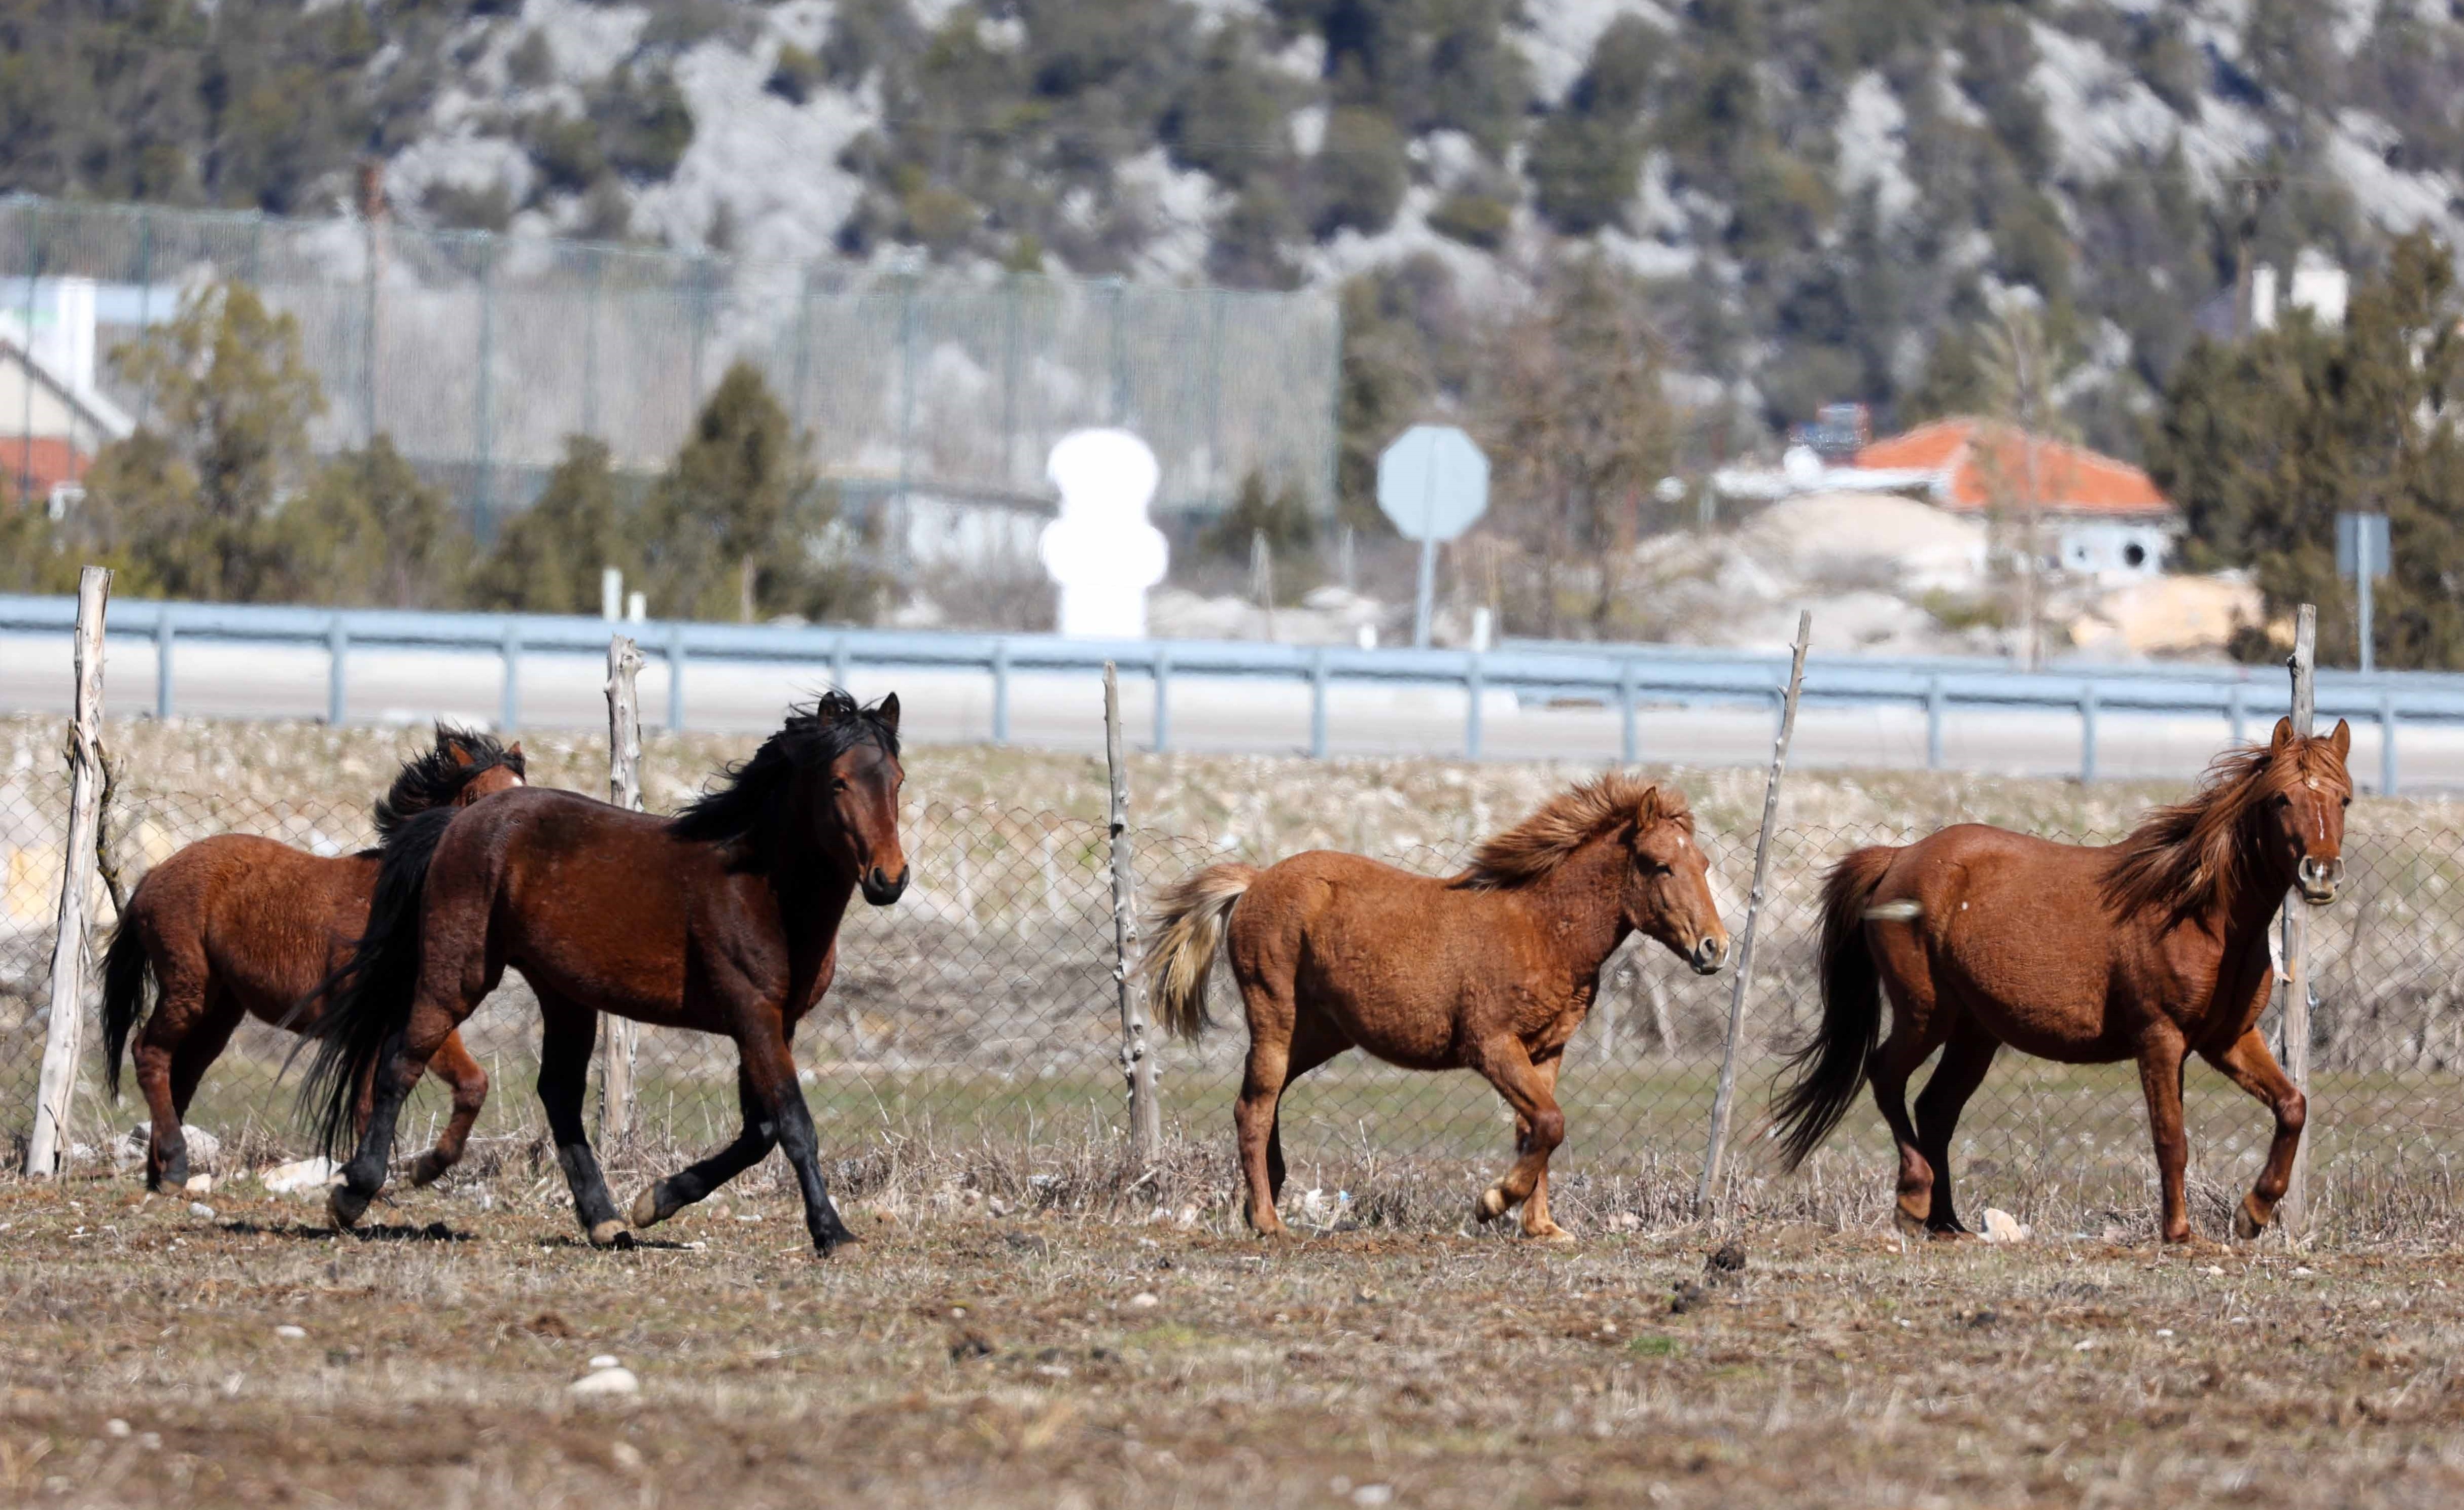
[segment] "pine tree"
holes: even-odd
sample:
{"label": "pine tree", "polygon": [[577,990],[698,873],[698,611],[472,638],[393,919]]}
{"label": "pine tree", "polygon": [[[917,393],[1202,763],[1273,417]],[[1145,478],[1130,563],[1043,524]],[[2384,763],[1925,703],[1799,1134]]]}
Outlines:
{"label": "pine tree", "polygon": [[630,575],[638,571],[638,554],[627,531],[630,521],[620,502],[608,446],[587,435],[567,436],[564,456],[531,507],[504,522],[491,552],[473,578],[472,598],[474,605],[542,613],[587,614],[599,609],[601,574],[610,565]]}

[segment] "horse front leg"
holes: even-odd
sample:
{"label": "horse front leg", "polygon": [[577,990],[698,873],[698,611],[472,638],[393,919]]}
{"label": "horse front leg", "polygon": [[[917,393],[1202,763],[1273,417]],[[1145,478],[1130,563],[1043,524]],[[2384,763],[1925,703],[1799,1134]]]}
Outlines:
{"label": "horse front leg", "polygon": [[748,1075],[739,1070],[738,1087],[742,1125],[738,1136],[724,1149],[645,1189],[631,1210],[631,1222],[638,1229],[646,1229],[671,1217],[685,1207],[706,1198],[710,1193],[768,1155],[777,1143],[763,1098],[755,1089]]}
{"label": "horse front leg", "polygon": [[775,1007],[755,1013],[756,1024],[737,1039],[743,1074],[761,1100],[769,1135],[774,1138],[795,1170],[803,1195],[808,1231],[817,1253],[825,1258],[844,1244],[856,1240],[832,1204],[819,1166],[817,1133],[798,1081],[786,1037],[787,1025]]}
{"label": "horse front leg", "polygon": [[[1508,1034],[1479,1042],[1473,1049],[1471,1065],[1489,1081],[1513,1110],[1517,1118],[1519,1157],[1506,1175],[1483,1193],[1475,1205],[1475,1215],[1482,1221],[1495,1220],[1514,1206],[1528,1202],[1544,1178],[1550,1155],[1564,1139],[1564,1119],[1553,1095],[1553,1071],[1546,1078],[1534,1064],[1521,1041]],[[1572,1240],[1551,1222],[1549,1231],[1538,1235],[1552,1240]]]}
{"label": "horse front leg", "polygon": [[595,1042],[598,1015],[594,1010],[539,994],[544,1029],[537,1086],[579,1221],[594,1247],[629,1246],[629,1238],[609,1193],[586,1133],[583,1115],[590,1059]]}
{"label": "horse front leg", "polygon": [[2270,1107],[2277,1125],[2267,1160],[2255,1186],[2235,1214],[2234,1227],[2237,1237],[2254,1239],[2266,1228],[2287,1189],[2306,1119],[2306,1099],[2277,1063],[2261,1035],[2253,1029],[2222,1050],[2201,1050],[2202,1056],[2247,1092]]}
{"label": "horse front leg", "polygon": [[329,1193],[329,1213],[341,1229],[353,1228],[385,1184],[401,1108],[445,1041],[500,979],[501,969],[475,970],[468,975],[430,957],[405,1029],[388,1037],[376,1057],[371,1098],[357,1151],[341,1171],[342,1179]]}
{"label": "horse front leg", "polygon": [[2166,1244],[2190,1243],[2193,1236],[2188,1215],[2185,1184],[2187,1143],[2184,1121],[2182,1073],[2187,1047],[2178,1030],[2167,1021],[2149,1031],[2139,1045],[2138,1061],[2149,1117],[2151,1139],[2159,1169],[2161,1191],[2161,1238]]}
{"label": "horse front leg", "polygon": [[[1529,1193],[1522,1204],[1520,1229],[1524,1236],[1542,1240],[1572,1241],[1572,1235],[1553,1221],[1550,1213],[1548,1193],[1548,1171],[1545,1162]],[[1562,1061],[1562,1050],[1553,1050],[1534,1062],[1534,1070],[1546,1094],[1553,1101],[1555,1085]],[[1517,1115],[1518,1145],[1529,1137],[1529,1127],[1525,1119]]]}

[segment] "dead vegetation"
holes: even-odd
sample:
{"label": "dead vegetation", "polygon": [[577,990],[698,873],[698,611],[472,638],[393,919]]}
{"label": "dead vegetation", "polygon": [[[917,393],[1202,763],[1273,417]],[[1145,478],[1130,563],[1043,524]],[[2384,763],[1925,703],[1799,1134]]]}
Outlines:
{"label": "dead vegetation", "polygon": [[[1391,1170],[1369,1176],[1383,1204],[1290,1244],[1263,1247],[1200,1200],[1221,1172],[1211,1149],[1174,1149],[1154,1171],[1122,1170],[1093,1148],[1003,1161],[992,1152],[892,1148],[836,1172],[863,1242],[837,1262],[809,1257],[787,1188],[767,1168],[625,1253],[592,1252],[571,1229],[556,1171],[511,1149],[446,1191],[407,1196],[363,1236],[335,1237],[309,1203],[243,1193],[145,1200],[132,1179],[1,1185],[0,1498],[85,1504],[705,1502],[719,1483],[733,1504],[1302,1505],[2239,1503],[2319,1496],[2356,1506],[2447,1502],[2464,1484],[2464,1383],[2452,1344],[2464,1314],[2464,1269],[2430,1239],[2168,1253],[2099,1239],[1905,1247],[1863,1214],[1768,1215],[1716,1231],[1684,1219],[1671,1179],[1569,1189],[1557,1209],[1585,1237],[1569,1251],[1463,1231],[1460,1187]],[[606,1355],[636,1374],[639,1391],[584,1397],[568,1389]],[[635,1149],[625,1184],[656,1162]]]}

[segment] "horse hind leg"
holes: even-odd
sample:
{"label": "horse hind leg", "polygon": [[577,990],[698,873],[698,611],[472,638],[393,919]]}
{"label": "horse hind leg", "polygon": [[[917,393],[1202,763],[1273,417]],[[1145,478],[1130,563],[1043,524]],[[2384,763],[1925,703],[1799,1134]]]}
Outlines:
{"label": "horse hind leg", "polygon": [[768,1155],[777,1143],[771,1118],[749,1075],[740,1070],[737,1083],[743,1126],[737,1138],[722,1149],[645,1189],[632,1207],[630,1216],[633,1227],[644,1230],[669,1218],[682,1209],[700,1200]]}
{"label": "horse hind leg", "polygon": [[1297,1080],[1353,1045],[1322,1013],[1306,1011],[1298,1013],[1295,1028],[1287,1052],[1284,1078],[1269,1124],[1265,1153],[1271,1210],[1278,1206],[1286,1183],[1287,1168],[1280,1138],[1281,1099]]}
{"label": "horse hind leg", "polygon": [[1901,1231],[1914,1236],[1930,1231],[1935,1177],[1934,1167],[1924,1153],[1907,1107],[1906,1087],[1908,1080],[1943,1039],[1928,1004],[1924,1013],[1894,1010],[1891,1033],[1868,1059],[1868,1078],[1876,1104],[1893,1136],[1900,1160],[1894,1219]]}
{"label": "horse hind leg", "polygon": [[2244,1090],[2269,1106],[2277,1125],[2269,1154],[2256,1183],[2235,1213],[2234,1231],[2244,1240],[2256,1238],[2265,1228],[2289,1187],[2292,1169],[2306,1120],[2306,1100],[2275,1060],[2262,1036],[2254,1029],[2222,1050],[2202,1050],[2202,1056]]}
{"label": "horse hind leg", "polygon": [[217,1016],[233,1016],[232,1004],[220,998],[202,964],[157,960],[158,996],[154,1009],[137,1032],[131,1053],[135,1077],[148,1107],[150,1124],[145,1179],[149,1190],[184,1187],[189,1176],[183,1119],[199,1080],[228,1040],[234,1022],[214,1020]]}
{"label": "horse hind leg", "polygon": [[1965,1105],[1982,1083],[2001,1044],[1972,1018],[1968,1018],[1952,1032],[1940,1061],[1915,1103],[1915,1126],[1918,1149],[1929,1168],[1933,1183],[1925,1225],[1937,1237],[1952,1237],[1968,1233],[1955,1214],[1949,1155],[1951,1139]]}
{"label": "horse hind leg", "polygon": [[573,1199],[577,1218],[595,1247],[629,1245],[629,1236],[614,1206],[584,1128],[583,1112],[589,1063],[596,1035],[596,1012],[540,995],[543,1033],[537,1088]]}
{"label": "horse hind leg", "polygon": [[432,1183],[461,1160],[474,1122],[484,1104],[490,1084],[487,1073],[460,1039],[457,1031],[449,1035],[429,1061],[429,1070],[450,1088],[452,1112],[435,1146],[413,1161],[409,1178],[415,1187]]}

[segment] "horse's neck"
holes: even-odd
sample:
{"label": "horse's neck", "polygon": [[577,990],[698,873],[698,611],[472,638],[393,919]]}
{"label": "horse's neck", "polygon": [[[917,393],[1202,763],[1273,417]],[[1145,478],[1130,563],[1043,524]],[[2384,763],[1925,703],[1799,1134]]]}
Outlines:
{"label": "horse's neck", "polygon": [[807,851],[782,849],[780,864],[771,881],[779,908],[781,932],[788,949],[792,977],[791,999],[801,1002],[832,949],[855,886],[855,877]]}
{"label": "horse's neck", "polygon": [[1543,929],[1543,935],[1558,947],[1570,969],[1578,976],[1595,973],[1630,932],[1620,905],[1627,856],[1622,844],[1595,840],[1582,846],[1552,872],[1522,890]]}

